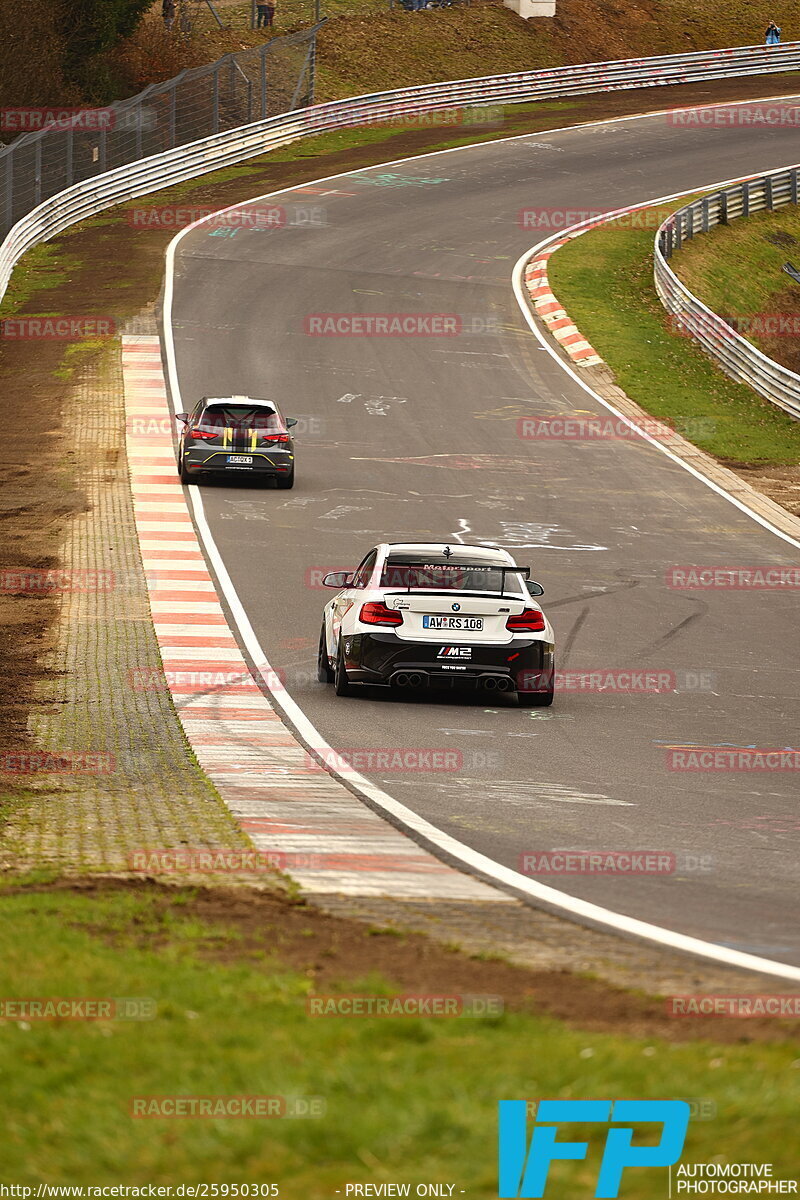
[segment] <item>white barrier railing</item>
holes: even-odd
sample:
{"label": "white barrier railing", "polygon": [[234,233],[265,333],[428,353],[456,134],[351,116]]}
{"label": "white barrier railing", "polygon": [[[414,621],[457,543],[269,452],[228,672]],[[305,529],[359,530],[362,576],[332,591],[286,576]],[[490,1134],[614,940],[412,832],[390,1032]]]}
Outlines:
{"label": "white barrier railing", "polygon": [[686,241],[718,225],[759,212],[798,202],[799,168],[791,167],[739,183],[703,197],[675,211],[658,229],[655,240],[654,271],[655,286],[662,304],[675,318],[676,330],[696,340],[729,377],[747,385],[795,418],[800,420],[800,376],[763,353],[734,327],[734,323],[753,332],[773,330],[775,320],[765,313],[742,321],[716,314],[689,291],[669,265],[669,259]]}
{"label": "white barrier railing", "polygon": [[784,72],[800,69],[800,42],[779,46],[742,47],[669,56],[584,64],[554,69],[445,82],[373,94],[313,106],[224,132],[117,168],[71,186],[38,205],[14,225],[0,247],[0,299],[4,294],[14,266],[28,249],[108,207],[267,152],[307,136],[341,128],[378,124],[399,118],[447,110],[516,103],[574,95]]}

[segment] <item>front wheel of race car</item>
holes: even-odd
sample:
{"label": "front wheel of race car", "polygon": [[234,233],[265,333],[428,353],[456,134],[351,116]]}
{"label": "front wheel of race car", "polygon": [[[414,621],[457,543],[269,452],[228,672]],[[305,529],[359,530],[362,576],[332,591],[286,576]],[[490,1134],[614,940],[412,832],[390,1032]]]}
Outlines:
{"label": "front wheel of race car", "polygon": [[352,688],[348,681],[344,661],[343,647],[340,640],[338,650],[334,678],[335,692],[337,696],[347,696],[352,694]]}
{"label": "front wheel of race car", "polygon": [[327,651],[325,631],[324,623],[320,635],[317,665],[317,677],[319,682],[327,684],[334,682],[334,672],[331,668]]}

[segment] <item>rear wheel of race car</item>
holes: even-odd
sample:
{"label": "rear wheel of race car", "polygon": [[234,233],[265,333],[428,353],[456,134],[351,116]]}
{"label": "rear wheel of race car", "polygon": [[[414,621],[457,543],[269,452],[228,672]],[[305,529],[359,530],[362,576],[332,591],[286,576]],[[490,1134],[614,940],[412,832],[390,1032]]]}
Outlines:
{"label": "rear wheel of race car", "polygon": [[193,478],[187,470],[184,464],[184,455],[181,451],[179,458],[178,469],[180,480],[183,484],[191,483]]}
{"label": "rear wheel of race car", "polygon": [[327,684],[334,682],[334,672],[331,668],[327,652],[325,629],[323,624],[320,636],[317,665],[317,677],[319,682]]}
{"label": "rear wheel of race car", "polygon": [[553,705],[554,696],[554,692],[552,689],[548,691],[536,693],[518,693],[518,706],[523,708],[532,707],[544,707]]}
{"label": "rear wheel of race car", "polygon": [[295,480],[295,469],[293,464],[290,473],[286,476],[278,476],[276,479],[277,488],[286,490],[293,488]]}
{"label": "rear wheel of race car", "polygon": [[554,667],[549,670],[550,682],[550,688],[546,690],[534,691],[518,691],[518,706],[523,708],[532,707],[545,707],[553,705],[554,695],[554,677],[555,669]]}
{"label": "rear wheel of race car", "polygon": [[336,696],[347,696],[352,694],[352,689],[347,679],[342,643],[340,639],[337,656],[334,679],[335,689]]}

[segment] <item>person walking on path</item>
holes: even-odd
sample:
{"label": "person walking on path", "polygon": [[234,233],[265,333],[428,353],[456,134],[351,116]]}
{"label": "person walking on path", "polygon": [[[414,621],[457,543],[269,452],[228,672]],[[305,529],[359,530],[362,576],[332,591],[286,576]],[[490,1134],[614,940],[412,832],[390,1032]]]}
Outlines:
{"label": "person walking on path", "polygon": [[770,45],[775,45],[780,44],[781,30],[771,19],[765,33],[765,44]]}

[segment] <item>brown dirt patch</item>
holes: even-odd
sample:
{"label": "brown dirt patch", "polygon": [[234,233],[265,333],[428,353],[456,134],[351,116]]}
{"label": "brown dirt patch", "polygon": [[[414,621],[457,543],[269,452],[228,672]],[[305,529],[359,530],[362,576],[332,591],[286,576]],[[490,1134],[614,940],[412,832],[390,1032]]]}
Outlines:
{"label": "brown dirt patch", "polygon": [[[102,896],[112,889],[150,895],[155,918],[178,915],[211,926],[209,939],[198,953],[220,964],[249,961],[257,970],[266,953],[270,958],[263,970],[274,969],[275,963],[313,978],[313,992],[324,994],[350,990],[368,975],[379,973],[401,993],[500,995],[507,1010],[534,1012],[556,1018],[574,1027],[593,1032],[620,1032],[636,1038],[656,1037],[672,1042],[709,1041],[735,1043],[796,1040],[800,1034],[800,1021],[778,1021],[768,1018],[733,1019],[717,1017],[678,1019],[667,1016],[663,999],[617,988],[603,981],[562,971],[531,970],[505,961],[473,957],[417,934],[372,928],[358,921],[324,913],[312,905],[280,893],[244,888],[175,889],[147,880],[102,880],[96,879],[24,889],[28,892],[73,890],[83,896]],[[137,934],[135,923],[124,935],[88,925],[79,926],[115,947],[135,946],[152,951],[169,943],[169,929],[153,934],[150,920],[147,932]],[[217,936],[221,928],[230,938]]]}

